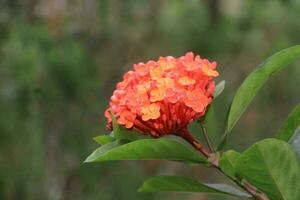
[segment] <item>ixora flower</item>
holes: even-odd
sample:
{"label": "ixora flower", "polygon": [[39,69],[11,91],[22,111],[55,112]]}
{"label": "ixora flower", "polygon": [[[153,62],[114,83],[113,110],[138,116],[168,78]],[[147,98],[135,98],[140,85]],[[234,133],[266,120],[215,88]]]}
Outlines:
{"label": "ixora flower", "polygon": [[215,69],[217,64],[190,52],[184,56],[177,58],[171,56],[165,57],[161,57],[156,61],[149,61],[146,63],[133,64],[133,70],[125,73],[123,80],[117,84],[116,89],[113,93],[109,106],[105,113],[108,122],[107,125],[108,129],[112,129],[112,123],[111,114],[115,116],[119,124],[129,129],[133,129],[143,134],[148,134],[155,138],[170,134],[182,136],[187,133],[187,128],[188,124],[204,115],[208,106],[212,102],[212,97],[215,87],[215,83],[213,79],[219,75]]}

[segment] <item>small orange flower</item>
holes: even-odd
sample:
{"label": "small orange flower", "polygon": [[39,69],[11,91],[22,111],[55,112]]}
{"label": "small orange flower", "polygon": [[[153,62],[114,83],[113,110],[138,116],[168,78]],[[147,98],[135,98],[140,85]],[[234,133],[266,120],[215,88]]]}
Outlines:
{"label": "small orange flower", "polygon": [[136,114],[131,112],[128,110],[123,110],[120,114],[120,116],[117,121],[119,124],[123,125],[127,128],[133,128],[131,127],[135,124],[133,123],[136,117]]}
{"label": "small orange flower", "polygon": [[158,88],[165,88],[165,89],[174,87],[174,80],[170,78],[161,78],[157,79],[157,84],[156,84]]}
{"label": "small orange flower", "polygon": [[156,103],[152,104],[151,104],[147,106],[142,107],[141,111],[142,113],[142,119],[145,121],[147,121],[151,119],[155,119],[154,120],[160,117],[160,108],[159,104],[154,104]]}
{"label": "small orange flower", "polygon": [[163,100],[165,96],[166,90],[165,92],[165,88],[157,88],[159,89],[155,89],[150,92],[150,100],[151,102],[155,102]]}
{"label": "small orange flower", "polygon": [[203,67],[202,65],[202,70],[205,75],[213,77],[216,77],[220,74],[218,72],[210,68],[209,66],[205,65]]}
{"label": "small orange flower", "polygon": [[148,92],[150,88],[151,84],[150,86],[150,82],[144,82],[146,83],[142,83],[138,85],[137,86],[137,93],[142,94],[144,94]]}
{"label": "small orange flower", "polygon": [[172,57],[166,57],[168,58],[161,57],[158,62],[158,64],[164,71],[172,69],[175,67],[175,59]]}
{"label": "small orange flower", "polygon": [[133,66],[134,70],[124,74],[122,82],[118,83],[116,89],[113,94],[108,108],[104,115],[108,119],[107,128],[112,129],[112,120],[109,113],[112,113],[116,118],[118,123],[129,129],[132,128],[144,134],[149,134],[154,137],[158,137],[168,134],[180,134],[186,130],[189,123],[204,115],[208,105],[211,103],[215,85],[213,78],[219,75],[216,69],[216,62],[211,62],[206,59],[201,59],[199,55],[194,55],[191,51],[184,56],[177,58],[171,56],[165,57],[160,57],[158,61],[149,61],[146,63],[138,63]]}
{"label": "small orange flower", "polygon": [[182,86],[192,85],[196,83],[196,81],[188,76],[183,76],[185,77],[182,77],[178,80],[179,84],[184,85]]}
{"label": "small orange flower", "polygon": [[150,70],[150,75],[153,80],[156,80],[162,78],[163,74],[163,72],[164,72],[162,67],[161,66],[157,66],[159,67],[156,67]]}
{"label": "small orange flower", "polygon": [[196,89],[197,90],[189,91],[187,93],[187,97],[184,102],[185,102],[186,106],[193,108],[193,110],[197,112],[202,113],[209,103],[210,101],[208,97],[200,90]]}

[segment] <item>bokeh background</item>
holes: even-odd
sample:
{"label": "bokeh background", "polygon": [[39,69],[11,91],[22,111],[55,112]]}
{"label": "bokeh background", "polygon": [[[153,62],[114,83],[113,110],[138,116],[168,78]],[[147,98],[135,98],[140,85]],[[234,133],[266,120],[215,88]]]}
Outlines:
{"label": "bokeh background", "polygon": [[[204,167],[188,166],[172,162],[155,161],[149,162],[114,162],[91,164],[83,164],[83,160],[97,145],[92,141],[92,137],[106,133],[103,113],[116,83],[134,63],[168,55],[179,56],[191,50],[218,63],[218,68],[221,73],[219,80],[226,79],[226,88],[222,95],[215,102],[215,124],[210,127],[212,138],[216,144],[219,140],[228,106],[238,86],[254,67],[271,54],[281,49],[300,43],[300,0],[294,0],[147,0],[12,0],[0,0],[0,199],[9,200],[137,200],[187,199],[220,200],[224,197],[199,194],[181,194],[171,193],[165,194],[137,193],[136,190],[146,178],[155,175],[183,175],[207,182],[221,182],[225,178]],[[241,151],[257,140],[274,135],[281,123],[295,104],[299,103],[300,62],[296,62],[277,76],[271,79],[256,98],[231,134],[228,147]],[[192,127],[196,136],[198,128]]]}

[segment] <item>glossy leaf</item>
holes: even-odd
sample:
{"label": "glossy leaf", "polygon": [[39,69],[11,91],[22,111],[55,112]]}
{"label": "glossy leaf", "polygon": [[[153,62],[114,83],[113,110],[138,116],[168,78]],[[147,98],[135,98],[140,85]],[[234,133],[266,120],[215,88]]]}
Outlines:
{"label": "glossy leaf", "polygon": [[222,194],[231,195],[241,197],[249,197],[251,196],[246,193],[242,192],[228,185],[222,184],[204,184],[192,179],[184,177],[176,176],[157,176],[159,177],[155,177],[151,178],[144,182],[143,186],[140,187],[138,191],[141,192],[197,192],[201,193]]}
{"label": "glossy leaf", "polygon": [[215,88],[215,90],[213,94],[213,97],[216,98],[222,93],[225,87],[225,80],[223,80],[217,84]]}
{"label": "glossy leaf", "polygon": [[99,144],[102,145],[112,142],[116,139],[115,138],[109,135],[99,135],[101,136],[94,137],[93,140]]}
{"label": "glossy leaf", "polygon": [[85,162],[107,161],[116,160],[160,160],[162,159],[178,161],[182,161],[198,163],[207,163],[199,154],[199,153],[180,143],[175,140],[171,139],[163,138],[158,139],[146,139],[138,140],[128,143],[122,145],[110,146],[106,146],[112,143],[102,146],[96,150],[87,158]]}
{"label": "glossy leaf", "polygon": [[236,173],[236,171],[235,166],[237,161],[241,154],[233,150],[229,150],[222,154],[222,155],[220,159],[220,163],[219,164],[222,171],[228,176],[236,180],[237,180]]}
{"label": "glossy leaf", "polygon": [[230,111],[228,116],[226,132],[230,132],[250,103],[267,80],[273,75],[277,72],[281,70],[285,67],[290,63],[300,56],[300,44],[292,47],[288,48],[274,54],[261,64],[259,65],[257,69],[252,72],[244,81],[237,91],[231,104]]}
{"label": "glossy leaf", "polygon": [[241,155],[236,164],[236,169],[238,174],[258,188],[268,196],[270,200],[300,200],[300,171],[299,164],[296,158],[295,154],[292,150],[290,145],[283,141],[275,139],[266,139],[257,143],[252,146]]}
{"label": "glossy leaf", "polygon": [[287,119],[285,121],[282,126],[279,130],[277,136],[277,138],[288,142],[293,136],[296,131],[299,126],[300,128],[300,102],[293,110],[289,115]]}

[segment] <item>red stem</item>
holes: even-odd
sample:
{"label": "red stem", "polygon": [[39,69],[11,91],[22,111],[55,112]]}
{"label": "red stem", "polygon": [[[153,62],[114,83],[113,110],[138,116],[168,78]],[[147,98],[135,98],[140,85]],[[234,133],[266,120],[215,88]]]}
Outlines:
{"label": "red stem", "polygon": [[197,142],[189,132],[187,129],[184,129],[181,134],[180,136],[182,137],[193,146],[199,151],[207,158],[211,155],[211,152],[204,147],[204,146]]}

